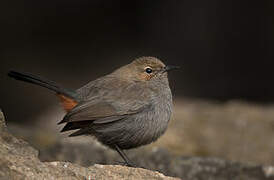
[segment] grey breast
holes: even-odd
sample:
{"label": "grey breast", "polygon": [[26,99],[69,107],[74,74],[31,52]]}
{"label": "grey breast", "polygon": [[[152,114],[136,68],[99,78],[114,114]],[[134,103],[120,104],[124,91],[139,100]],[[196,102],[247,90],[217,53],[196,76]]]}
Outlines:
{"label": "grey breast", "polygon": [[[172,105],[172,95],[169,86],[165,83],[155,86],[152,84],[149,85],[153,88],[146,88],[146,84],[136,85],[130,85],[133,87],[122,87],[123,84],[116,89],[108,89],[108,86],[100,85],[98,89],[98,84],[94,83],[86,86],[86,87],[79,90],[84,98],[92,100],[93,99],[103,98],[115,99],[114,102],[119,110],[131,108],[134,109],[138,107],[144,106],[140,112],[126,116],[117,121],[114,121],[110,123],[92,124],[91,127],[91,134],[104,144],[111,147],[115,144],[119,146],[123,149],[128,149],[151,143],[159,138],[166,130],[171,115]],[[126,97],[125,94],[129,94],[129,97]]]}
{"label": "grey breast", "polygon": [[[168,85],[164,84],[160,85],[158,83],[158,89],[153,89],[148,93],[151,99],[151,104],[148,108],[141,112],[137,114],[133,115],[114,125],[113,126],[123,127],[119,133],[119,146],[124,149],[128,149],[148,144],[157,140],[166,130],[171,116],[172,108],[172,97],[170,89]],[[112,137],[113,138],[109,140],[113,140],[116,138]]]}

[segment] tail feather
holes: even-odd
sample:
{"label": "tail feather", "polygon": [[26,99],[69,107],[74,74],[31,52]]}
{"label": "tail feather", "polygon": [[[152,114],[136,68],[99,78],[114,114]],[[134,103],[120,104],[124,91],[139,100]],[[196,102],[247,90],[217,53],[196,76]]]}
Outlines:
{"label": "tail feather", "polygon": [[17,80],[24,81],[29,83],[38,85],[49,89],[59,94],[62,94],[73,99],[77,101],[78,100],[77,93],[71,90],[64,88],[63,88],[56,83],[52,81],[27,73],[24,73],[15,71],[11,71],[8,73],[8,77],[9,76],[16,79]]}
{"label": "tail feather", "polygon": [[82,128],[78,130],[77,131],[72,133],[72,134],[69,135],[69,137],[79,136],[89,134],[89,133],[91,130],[91,128],[89,127],[84,127],[86,128]]}
{"label": "tail feather", "polygon": [[70,131],[73,130],[80,129],[90,126],[92,123],[92,121],[80,121],[78,122],[69,122],[65,125],[61,131],[62,132]]}

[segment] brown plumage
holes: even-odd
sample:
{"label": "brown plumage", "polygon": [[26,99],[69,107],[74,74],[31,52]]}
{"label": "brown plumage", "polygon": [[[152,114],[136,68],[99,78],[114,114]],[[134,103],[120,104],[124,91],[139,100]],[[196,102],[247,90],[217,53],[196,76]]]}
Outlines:
{"label": "brown plumage", "polygon": [[59,124],[66,124],[61,132],[75,130],[70,136],[89,135],[96,137],[101,143],[117,151],[123,158],[128,165],[131,165],[127,157],[122,150],[138,147],[152,142],[156,140],[165,132],[171,115],[172,107],[172,97],[166,72],[177,67],[173,66],[167,66],[158,59],[153,57],[143,57],[135,60],[131,63],[122,67],[107,75],[97,79],[74,91],[63,88],[55,83],[30,74],[22,73],[11,71],[8,75],[16,79],[32,83],[42,86],[55,91],[60,99],[63,106],[67,113],[63,119]]}

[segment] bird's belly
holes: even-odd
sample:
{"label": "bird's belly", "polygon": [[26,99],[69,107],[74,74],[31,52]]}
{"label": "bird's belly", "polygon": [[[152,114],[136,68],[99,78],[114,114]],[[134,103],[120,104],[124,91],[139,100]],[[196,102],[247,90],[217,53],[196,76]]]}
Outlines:
{"label": "bird's belly", "polygon": [[136,119],[135,122],[135,130],[133,131],[134,133],[131,138],[132,140],[133,138],[133,144],[137,144],[137,146],[145,145],[155,141],[162,135],[163,135],[167,128],[170,117],[170,113],[164,112],[158,113],[160,114],[155,114],[155,112],[149,112],[147,116],[147,118],[140,119]]}
{"label": "bird's belly", "polygon": [[111,147],[114,145],[118,145],[121,149],[129,149],[138,147],[144,145],[148,144],[155,141],[166,131],[170,117],[171,113],[171,109],[170,104],[163,106],[155,106],[152,110],[136,114],[129,117],[108,125],[101,129],[104,131],[97,135],[98,140],[102,142],[102,143]]}

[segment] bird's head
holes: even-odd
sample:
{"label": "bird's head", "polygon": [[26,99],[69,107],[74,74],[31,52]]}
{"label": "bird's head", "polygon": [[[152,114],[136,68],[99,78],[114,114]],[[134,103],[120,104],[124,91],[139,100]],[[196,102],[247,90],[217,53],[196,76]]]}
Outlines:
{"label": "bird's head", "polygon": [[134,81],[144,81],[142,82],[152,81],[167,80],[167,72],[173,69],[176,69],[180,67],[176,66],[169,66],[165,65],[162,61],[154,57],[143,57],[135,59],[132,63],[131,63],[122,67],[116,71],[118,73],[125,78]]}

